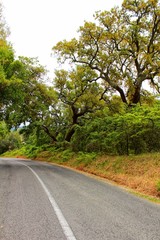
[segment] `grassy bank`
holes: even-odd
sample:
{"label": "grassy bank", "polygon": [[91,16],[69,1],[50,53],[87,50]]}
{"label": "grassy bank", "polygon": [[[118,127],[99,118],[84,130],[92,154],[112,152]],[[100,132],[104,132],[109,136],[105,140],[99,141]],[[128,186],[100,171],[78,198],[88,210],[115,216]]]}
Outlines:
{"label": "grassy bank", "polygon": [[5,156],[14,156],[19,157],[21,156],[30,157],[36,160],[45,161],[55,163],[66,166],[102,177],[112,181],[120,185],[127,187],[132,190],[136,191],[137,193],[142,194],[153,197],[160,203],[160,153],[146,154],[134,156],[117,156],[99,155],[95,153],[85,153],[81,152],[77,153],[73,153],[72,151],[68,150],[61,151],[50,148],[50,149],[44,151],[36,149],[26,155],[24,149],[18,150],[11,152],[5,154]]}

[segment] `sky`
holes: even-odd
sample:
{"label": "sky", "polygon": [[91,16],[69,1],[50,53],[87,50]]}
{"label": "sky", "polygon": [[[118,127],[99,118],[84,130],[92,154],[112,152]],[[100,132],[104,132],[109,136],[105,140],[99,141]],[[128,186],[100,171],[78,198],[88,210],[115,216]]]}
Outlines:
{"label": "sky", "polygon": [[54,71],[56,67],[56,59],[51,58],[52,48],[56,43],[65,39],[68,40],[76,36],[77,31],[79,27],[83,25],[85,20],[88,21],[93,21],[93,15],[96,11],[101,10],[109,10],[113,7],[121,4],[123,0],[57,0],[59,1],[50,0],[1,0],[4,7],[3,13],[7,23],[10,29],[11,33],[9,40],[12,44],[17,56],[37,57],[42,65],[46,67],[49,71],[48,75],[50,79],[54,77]]}

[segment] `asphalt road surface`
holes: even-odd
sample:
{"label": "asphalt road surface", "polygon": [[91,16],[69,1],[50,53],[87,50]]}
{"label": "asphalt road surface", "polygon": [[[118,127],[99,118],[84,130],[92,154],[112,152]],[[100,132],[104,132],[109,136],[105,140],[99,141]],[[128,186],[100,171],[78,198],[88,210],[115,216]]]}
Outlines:
{"label": "asphalt road surface", "polygon": [[87,176],[74,171],[57,166],[26,160],[8,159],[0,158],[0,240],[93,240],[160,240],[160,205],[152,203],[132,195],[125,190],[118,187],[96,179]]}

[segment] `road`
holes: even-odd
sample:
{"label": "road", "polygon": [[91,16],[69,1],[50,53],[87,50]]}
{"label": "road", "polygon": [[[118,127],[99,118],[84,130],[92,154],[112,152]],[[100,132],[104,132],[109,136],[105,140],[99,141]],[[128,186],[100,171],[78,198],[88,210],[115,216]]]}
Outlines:
{"label": "road", "polygon": [[152,203],[132,195],[123,189],[113,185],[62,167],[36,162],[29,160],[5,159],[0,158],[0,240],[93,240],[160,240],[160,205]]}

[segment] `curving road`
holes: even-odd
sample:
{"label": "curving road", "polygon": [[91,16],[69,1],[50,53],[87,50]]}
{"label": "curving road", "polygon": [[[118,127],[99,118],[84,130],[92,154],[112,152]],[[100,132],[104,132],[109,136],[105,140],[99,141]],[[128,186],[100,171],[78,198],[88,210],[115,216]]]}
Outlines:
{"label": "curving road", "polygon": [[0,240],[93,240],[160,240],[160,205],[151,203],[147,201],[132,195],[122,189],[102,181],[97,180],[74,171],[57,166],[26,160],[9,159],[0,158]]}

